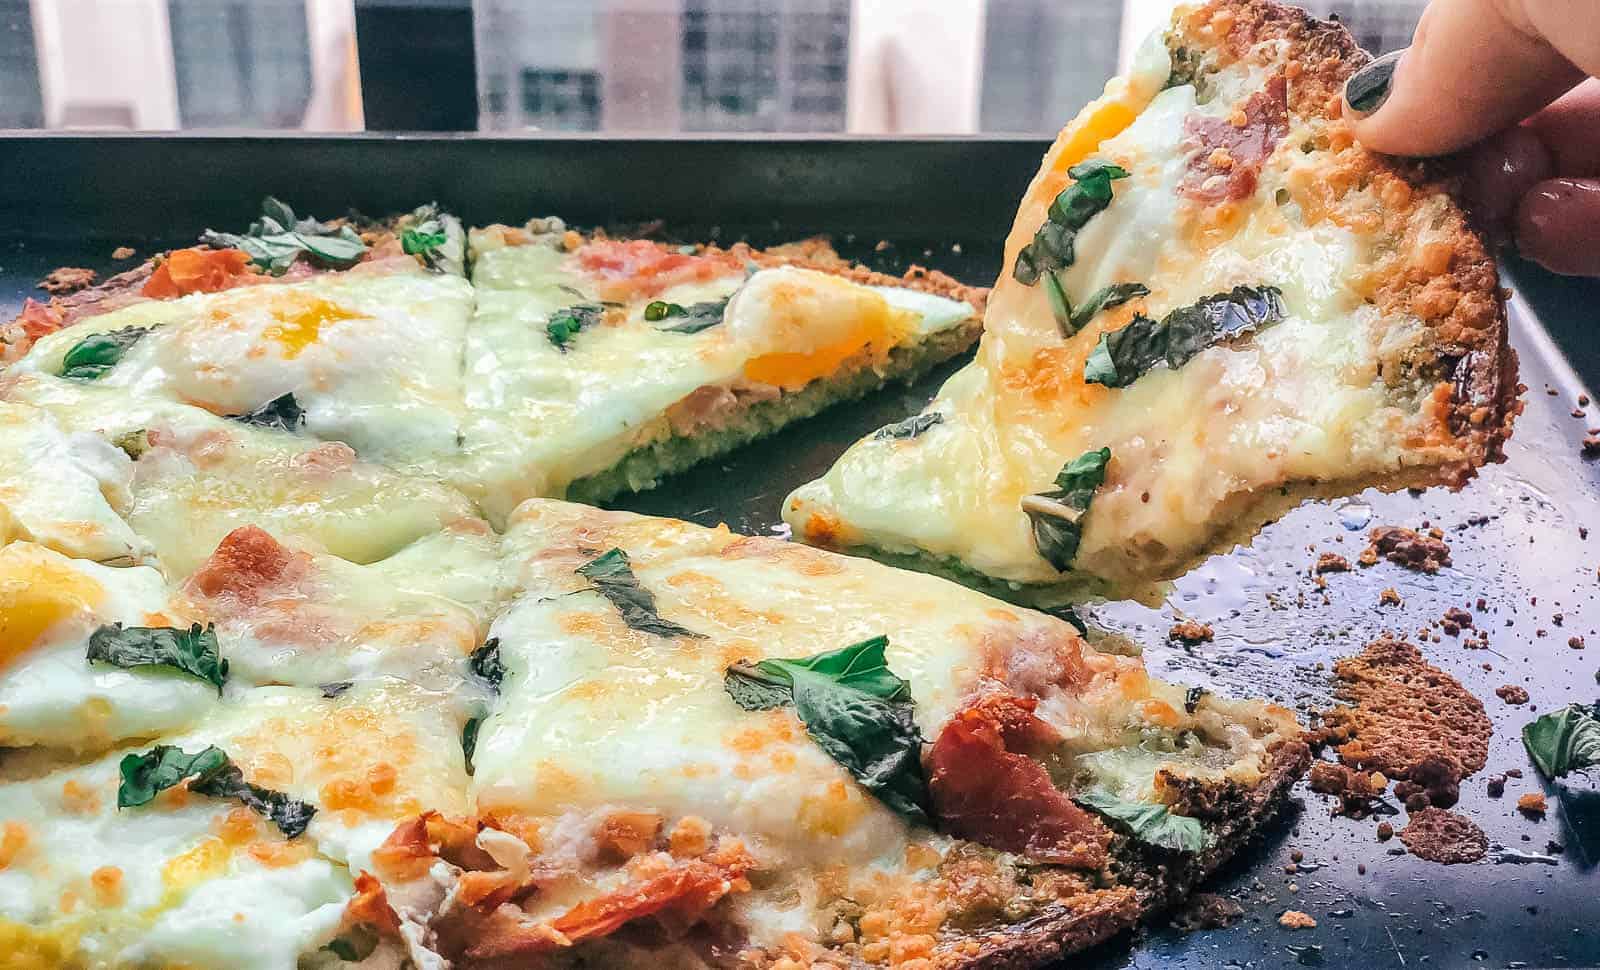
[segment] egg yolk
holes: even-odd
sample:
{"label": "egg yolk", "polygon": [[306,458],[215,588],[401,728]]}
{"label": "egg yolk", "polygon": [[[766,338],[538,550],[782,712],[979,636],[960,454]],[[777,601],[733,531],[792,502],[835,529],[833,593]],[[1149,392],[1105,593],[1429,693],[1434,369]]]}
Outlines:
{"label": "egg yolk", "polygon": [[78,614],[95,610],[104,600],[104,590],[95,580],[74,570],[41,548],[28,543],[13,543],[0,550],[0,670],[29,651],[51,627]]}
{"label": "egg yolk", "polygon": [[330,301],[319,298],[300,298],[272,308],[272,315],[277,322],[264,329],[263,336],[280,344],[285,359],[294,359],[320,338],[322,329],[325,325],[345,320],[356,319],[361,315]]}

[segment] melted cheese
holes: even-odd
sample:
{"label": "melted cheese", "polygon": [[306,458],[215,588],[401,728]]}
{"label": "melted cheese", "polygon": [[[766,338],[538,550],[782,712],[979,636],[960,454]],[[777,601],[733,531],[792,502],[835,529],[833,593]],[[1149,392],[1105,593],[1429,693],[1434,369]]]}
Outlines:
{"label": "melted cheese", "polygon": [[671,436],[667,410],[699,388],[753,382],[793,390],[837,372],[846,361],[877,362],[894,347],[960,324],[974,312],[965,304],[908,290],[860,286],[826,274],[794,268],[772,269],[671,286],[657,298],[685,306],[732,297],[723,323],[694,334],[671,333],[643,319],[644,299],[608,312],[603,322],[581,331],[563,351],[552,344],[545,328],[553,312],[592,297],[593,286],[567,255],[546,244],[485,248],[478,255],[474,274],[478,303],[466,347],[467,463],[459,481],[497,522],[528,495],[561,495],[572,481],[608,469],[631,450]]}
{"label": "melted cheese", "polygon": [[[1371,261],[1376,241],[1328,220],[1307,224],[1285,186],[1308,176],[1320,157],[1297,150],[1306,134],[1292,129],[1265,164],[1255,195],[1237,203],[1210,207],[1181,199],[1178,190],[1195,152],[1188,122],[1197,117],[1225,118],[1262,80],[1260,67],[1239,64],[1208,80],[1215,92],[1202,105],[1190,84],[1162,89],[1171,65],[1158,39],[1143,49],[1129,78],[1116,80],[1058,138],[1025,196],[1007,244],[1005,268],[987,306],[984,337],[975,361],[948,381],[927,409],[943,414],[943,423],[912,440],[866,438],[851,448],[823,478],[795,490],[783,510],[797,537],[821,543],[931,555],[1013,583],[1042,584],[1094,579],[1129,589],[1183,569],[1251,502],[1294,482],[1372,482],[1416,465],[1460,460],[1425,386],[1380,372],[1379,361],[1422,335],[1421,322],[1406,316],[1385,318],[1359,295],[1360,269]],[[1132,319],[1131,306],[1103,312],[1072,338],[1062,338],[1043,285],[1024,286],[1010,272],[1020,247],[1030,242],[1072,165],[1089,157],[1116,162],[1131,175],[1114,183],[1114,198],[1075,237],[1076,262],[1060,275],[1067,294],[1077,304],[1110,282],[1141,281],[1152,289],[1141,310],[1154,317],[1239,285],[1281,287],[1289,318],[1248,338],[1207,350],[1175,372],[1161,365],[1122,390],[1084,383],[1083,365],[1103,333]],[[1021,498],[1050,489],[1063,464],[1103,445],[1113,451],[1107,481],[1094,498],[1071,575],[1059,573],[1037,553]]]}
{"label": "melted cheese", "polygon": [[24,538],[71,556],[106,561],[137,561],[149,554],[149,548],[118,515],[118,507],[127,503],[133,467],[126,455],[97,435],[65,431],[44,411],[21,404],[0,401],[0,541]]}
{"label": "melted cheese", "polygon": [[88,334],[136,326],[153,328],[94,384],[195,405],[219,415],[248,413],[290,392],[305,412],[305,431],[314,437],[345,442],[365,458],[398,467],[426,468],[455,459],[460,423],[462,343],[473,302],[472,288],[458,276],[425,272],[412,257],[366,263],[351,271],[265,287],[246,287],[166,301],[140,303],[99,316],[40,340],[16,368],[23,373],[57,374],[64,354]]}
{"label": "melted cheese", "polygon": [[80,750],[95,750],[128,738],[151,736],[189,724],[218,703],[212,686],[163,667],[125,669],[85,659],[89,635],[101,625],[113,623],[146,626],[186,625],[188,620],[171,612],[166,580],[156,570],[146,567],[111,568],[87,561],[72,560],[32,543],[19,542],[0,548],[0,745],[41,744]]}

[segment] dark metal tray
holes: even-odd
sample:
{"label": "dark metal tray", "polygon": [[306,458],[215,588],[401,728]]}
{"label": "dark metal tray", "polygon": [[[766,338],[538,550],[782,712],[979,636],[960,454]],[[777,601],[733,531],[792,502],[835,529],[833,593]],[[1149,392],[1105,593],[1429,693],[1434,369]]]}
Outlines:
{"label": "dark metal tray", "polygon": [[[1376,822],[1330,817],[1328,801],[1301,788],[1259,844],[1243,852],[1207,889],[1239,898],[1247,916],[1231,928],[1181,935],[1160,923],[1070,962],[1077,966],[1573,966],[1600,964],[1600,793],[1585,777],[1543,787],[1520,745],[1519,727],[1535,713],[1600,695],[1600,463],[1579,458],[1584,430],[1600,426],[1600,407],[1576,405],[1585,386],[1600,386],[1600,339],[1592,330],[1600,283],[1556,279],[1512,260],[1514,341],[1529,391],[1505,464],[1489,468],[1462,493],[1366,494],[1348,502],[1303,505],[1264,530],[1250,546],[1213,558],[1175,584],[1162,609],[1115,602],[1085,609],[1090,622],[1142,645],[1152,669],[1178,681],[1277,699],[1305,710],[1327,701],[1330,665],[1385,629],[1412,635],[1452,606],[1468,608],[1489,636],[1488,650],[1467,650],[1458,636],[1420,643],[1426,655],[1482,697],[1496,727],[1488,769],[1463,783],[1461,806],[1495,843],[1486,862],[1453,868],[1422,862],[1375,838]],[[1012,211],[1046,144],[1037,140],[665,139],[259,138],[12,136],[0,138],[0,311],[12,312],[44,272],[60,264],[109,270],[114,246],[186,245],[201,228],[246,223],[266,191],[324,217],[351,207],[384,214],[436,197],[471,221],[514,221],[552,212],[584,225],[664,219],[670,236],[770,242],[827,232],[845,254],[893,270],[918,261],[982,285],[993,281]],[[779,503],[790,488],[820,473],[858,436],[921,406],[956,364],[913,387],[892,387],[615,504],[761,534],[777,529]],[[1317,548],[1355,556],[1364,545],[1364,525],[1425,523],[1445,529],[1455,566],[1426,577],[1388,565],[1327,577],[1326,602],[1308,573]],[[1164,639],[1179,613],[1214,624],[1216,642],[1187,650]],[[1550,816],[1536,823],[1515,812],[1516,795],[1542,788],[1550,796]],[[1525,771],[1498,800],[1486,796],[1485,779],[1510,767]],[[1288,931],[1275,922],[1284,909],[1304,910],[1320,922],[1314,930]],[[1511,708],[1493,694],[1502,683],[1527,687],[1533,704]],[[1378,592],[1391,585],[1402,594],[1402,607],[1379,607]]]}

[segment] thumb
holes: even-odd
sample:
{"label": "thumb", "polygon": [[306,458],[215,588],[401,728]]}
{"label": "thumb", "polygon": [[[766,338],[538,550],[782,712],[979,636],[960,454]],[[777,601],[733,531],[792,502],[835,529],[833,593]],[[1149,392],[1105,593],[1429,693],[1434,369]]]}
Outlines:
{"label": "thumb", "polygon": [[[1355,121],[1354,134],[1364,145],[1377,151],[1402,155],[1435,155],[1454,151],[1521,120],[1578,83],[1584,75],[1582,68],[1600,69],[1600,31],[1595,30],[1594,12],[1580,10],[1586,0],[1435,0],[1425,10],[1410,48],[1381,57],[1356,73],[1346,85],[1346,108]],[[1565,33],[1561,46],[1547,38]]]}

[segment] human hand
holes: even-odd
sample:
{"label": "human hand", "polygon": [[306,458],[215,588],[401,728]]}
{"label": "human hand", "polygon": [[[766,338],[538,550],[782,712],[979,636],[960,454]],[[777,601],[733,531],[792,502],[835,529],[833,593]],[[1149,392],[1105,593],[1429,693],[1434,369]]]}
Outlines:
{"label": "human hand", "polygon": [[1410,48],[1381,57],[1352,77],[1344,93],[1357,138],[1371,150],[1418,157],[1466,150],[1467,191],[1479,216],[1493,227],[1511,231],[1521,254],[1560,274],[1600,275],[1600,80],[1600,7],[1591,0],[1433,0],[1424,12]]}

